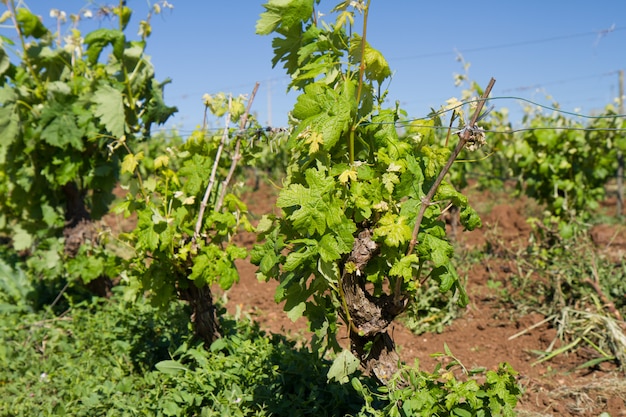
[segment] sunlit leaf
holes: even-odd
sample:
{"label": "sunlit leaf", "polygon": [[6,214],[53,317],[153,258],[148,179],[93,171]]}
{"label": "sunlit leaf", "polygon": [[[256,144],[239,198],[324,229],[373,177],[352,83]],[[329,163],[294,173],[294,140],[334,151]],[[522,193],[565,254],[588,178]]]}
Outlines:
{"label": "sunlit leaf", "polygon": [[412,230],[413,229],[406,224],[406,218],[389,213],[387,213],[379,220],[378,225],[374,230],[374,238],[384,237],[385,244],[393,247],[397,247],[401,244],[406,242],[411,239]]}
{"label": "sunlit leaf", "polygon": [[403,256],[400,260],[393,265],[389,272],[390,275],[395,276],[402,277],[406,283],[413,278],[414,270],[413,265],[417,264],[419,261],[418,255],[412,254],[408,256]]}
{"label": "sunlit leaf", "polygon": [[256,33],[262,35],[267,35],[274,31],[280,26],[281,31],[288,31],[292,26],[300,24],[302,21],[311,17],[313,12],[313,1],[309,0],[271,0],[262,6],[267,10],[261,14],[259,19],[256,24]]}
{"label": "sunlit leaf", "polygon": [[363,46],[362,38],[358,34],[353,34],[350,49],[351,58],[355,62],[362,62],[365,67],[365,74],[370,79],[382,83],[387,78],[391,76],[391,71],[387,62],[381,53],[377,50],[373,48],[366,42],[365,46]]}
{"label": "sunlit leaf", "polygon": [[139,161],[143,159],[143,152],[139,152],[138,154],[129,154],[125,155],[121,167],[121,173],[134,173]]}

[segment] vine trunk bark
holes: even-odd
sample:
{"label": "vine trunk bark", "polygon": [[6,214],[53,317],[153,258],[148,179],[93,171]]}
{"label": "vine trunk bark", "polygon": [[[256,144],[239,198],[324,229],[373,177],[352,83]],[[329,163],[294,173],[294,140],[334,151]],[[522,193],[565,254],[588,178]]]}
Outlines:
{"label": "vine trunk bark", "polygon": [[195,335],[203,341],[205,347],[209,348],[212,343],[221,337],[221,329],[219,324],[216,306],[213,302],[212,294],[209,286],[197,287],[192,281],[187,288],[180,291],[180,298],[189,302],[192,310],[191,318],[194,328]]}
{"label": "vine trunk bark", "polygon": [[[87,242],[91,242],[94,246],[98,244],[98,234],[95,225],[85,204],[85,196],[74,182],[70,182],[63,187],[63,191],[66,203],[65,212],[65,225],[63,231],[65,243],[64,251],[67,256],[72,257],[76,256],[81,246]],[[107,297],[111,296],[112,281],[107,275],[102,275],[97,278],[85,284],[90,291],[98,296]]]}
{"label": "vine trunk bark", "polygon": [[360,360],[362,368],[367,375],[374,376],[384,384],[399,370],[399,356],[395,349],[395,344],[388,331],[388,327],[393,321],[404,309],[404,301],[395,299],[390,295],[374,296],[367,291],[364,278],[361,273],[371,258],[378,254],[378,245],[372,240],[370,229],[363,229],[356,238],[352,250],[345,263],[352,262],[356,267],[352,273],[344,271],[341,284],[345,299],[345,305],[344,318],[349,322],[350,332],[351,351]]}

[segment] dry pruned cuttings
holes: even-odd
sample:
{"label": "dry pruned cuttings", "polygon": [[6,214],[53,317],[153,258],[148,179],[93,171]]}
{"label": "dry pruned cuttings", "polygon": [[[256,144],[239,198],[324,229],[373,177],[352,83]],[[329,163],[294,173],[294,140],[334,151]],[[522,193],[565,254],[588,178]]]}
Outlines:
{"label": "dry pruned cuttings", "polygon": [[[591,367],[606,361],[614,361],[618,363],[621,369],[626,369],[626,335],[622,327],[623,323],[602,311],[596,312],[583,311],[565,307],[560,314],[553,316],[552,324],[557,330],[557,336],[552,342],[546,351],[541,353],[542,357],[537,361],[533,365],[549,360],[563,353],[580,348],[583,344],[592,348],[597,353],[596,357],[582,364],[578,368]],[[552,351],[557,340],[570,341],[567,345]]]}
{"label": "dry pruned cuttings", "polygon": [[564,403],[571,412],[581,415],[602,411],[595,409],[609,398],[618,398],[626,403],[626,379],[622,378],[603,379],[587,384],[574,386],[564,386],[551,391],[549,397],[560,403]]}
{"label": "dry pruned cuttings", "polygon": [[[611,262],[600,258],[595,247],[588,240],[584,234],[571,239],[564,239],[551,248],[544,248],[536,245],[527,247],[527,255],[517,262],[520,267],[519,276],[536,275],[535,281],[542,287],[543,296],[541,300],[532,301],[529,296],[517,301],[522,305],[531,305],[547,317],[535,326],[548,322],[557,330],[557,336],[547,348],[539,353],[538,363],[550,360],[564,353],[575,352],[586,359],[577,368],[593,368],[604,362],[616,363],[621,370],[626,369],[626,323],[621,319],[625,313],[623,300],[625,270]],[[511,338],[524,334],[521,332]],[[533,326],[524,331],[531,331]]]}

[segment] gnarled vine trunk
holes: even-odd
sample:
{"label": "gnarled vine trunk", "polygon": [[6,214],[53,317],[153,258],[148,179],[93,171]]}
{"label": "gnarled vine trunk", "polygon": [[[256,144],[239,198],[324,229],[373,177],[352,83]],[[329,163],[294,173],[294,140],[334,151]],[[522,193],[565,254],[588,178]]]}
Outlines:
{"label": "gnarled vine trunk", "polygon": [[213,302],[212,294],[209,286],[197,287],[192,281],[187,288],[180,291],[180,298],[189,302],[192,310],[191,320],[193,324],[196,336],[199,337],[207,348],[216,340],[221,337],[221,329],[219,324],[216,306]]}
{"label": "gnarled vine trunk", "polygon": [[366,374],[374,376],[385,384],[399,369],[399,357],[395,349],[395,344],[386,329],[404,309],[404,300],[395,300],[393,296],[384,294],[377,297],[370,294],[365,287],[365,280],[360,272],[378,252],[378,246],[371,238],[371,231],[367,229],[361,231],[355,240],[352,250],[346,261],[356,265],[356,270],[352,273],[344,272],[342,278],[342,289],[344,294],[348,315],[344,310],[344,316],[350,323],[350,333],[351,351],[359,359]]}
{"label": "gnarled vine trunk", "polygon": [[[90,214],[85,205],[84,196],[79,190],[77,186],[74,182],[69,182],[62,188],[66,199],[65,220],[65,224],[63,234],[65,241],[64,253],[68,256],[75,257],[83,244],[88,241],[94,245],[98,245],[98,234]],[[112,282],[109,276],[102,275],[86,284],[87,288],[93,293],[102,297],[111,297]]]}

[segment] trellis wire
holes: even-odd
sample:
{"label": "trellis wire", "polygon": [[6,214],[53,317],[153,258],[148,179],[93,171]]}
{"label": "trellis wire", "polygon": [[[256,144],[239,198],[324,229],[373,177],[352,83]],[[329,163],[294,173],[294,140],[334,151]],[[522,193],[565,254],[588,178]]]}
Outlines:
{"label": "trellis wire", "polygon": [[[416,122],[429,120],[435,117],[447,114],[459,108],[479,101],[479,99],[474,99],[461,102],[455,106],[430,113],[424,116],[395,122],[363,122],[362,125],[382,124],[393,124],[399,127],[411,127],[438,130],[448,130],[447,126],[435,126],[427,124],[416,124]],[[528,127],[500,129],[484,129],[484,133],[505,134],[514,134],[520,132],[525,132],[539,130],[560,130],[612,132],[626,132],[626,128],[594,127],[554,126],[537,126],[533,127]],[[534,106],[562,114],[584,119],[596,120],[601,119],[626,119],[626,114],[602,115],[595,116],[565,110],[552,106],[544,105],[522,97],[512,96],[497,96],[486,99],[485,101],[506,100],[515,100],[525,102]],[[274,127],[266,126],[261,128],[253,127],[235,130],[235,134],[277,132],[282,133],[290,130],[286,127]],[[187,138],[192,131],[178,130],[178,133],[183,132],[182,136]],[[218,131],[223,128],[214,127],[216,128],[206,128],[205,131]],[[168,129],[160,129],[155,133],[167,133]]]}

